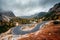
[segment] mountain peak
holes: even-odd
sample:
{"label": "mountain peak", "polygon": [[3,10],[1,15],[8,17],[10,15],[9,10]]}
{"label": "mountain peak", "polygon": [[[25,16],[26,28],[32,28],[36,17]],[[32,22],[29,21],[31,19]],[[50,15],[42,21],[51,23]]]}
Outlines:
{"label": "mountain peak", "polygon": [[7,21],[5,20],[9,21],[11,18],[15,17],[14,13],[11,11],[7,11],[1,10],[0,13],[0,20],[4,20]]}

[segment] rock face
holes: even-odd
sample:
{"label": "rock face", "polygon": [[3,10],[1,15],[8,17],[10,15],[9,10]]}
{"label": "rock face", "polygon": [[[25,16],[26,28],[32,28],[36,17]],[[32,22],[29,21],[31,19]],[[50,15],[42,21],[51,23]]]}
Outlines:
{"label": "rock face", "polygon": [[54,5],[49,11],[50,12],[60,12],[60,3],[58,3]]}
{"label": "rock face", "polygon": [[43,20],[58,20],[56,19],[60,20],[60,3],[55,4],[48,12],[47,15],[46,14]]}
{"label": "rock face", "polygon": [[60,22],[55,21],[51,21],[50,23],[45,25],[38,31],[34,33],[30,34],[27,35],[27,37],[23,37],[17,40],[60,40]]}
{"label": "rock face", "polygon": [[2,11],[4,12],[0,12],[1,15],[3,15],[11,17],[15,17],[15,16],[12,11]]}
{"label": "rock face", "polygon": [[49,21],[47,24],[43,25],[43,27],[37,31],[36,32],[23,35],[12,35],[11,32],[13,30],[10,30],[0,35],[0,39],[1,38],[0,40],[56,40],[60,40],[60,21]]}
{"label": "rock face", "polygon": [[53,7],[48,11],[51,12],[52,12],[56,14],[56,16],[58,16],[59,21],[60,19],[60,3],[58,3],[53,6],[55,7]]}
{"label": "rock face", "polygon": [[9,18],[15,17],[15,16],[12,11],[0,11],[0,20],[4,20],[9,21],[11,19]]}

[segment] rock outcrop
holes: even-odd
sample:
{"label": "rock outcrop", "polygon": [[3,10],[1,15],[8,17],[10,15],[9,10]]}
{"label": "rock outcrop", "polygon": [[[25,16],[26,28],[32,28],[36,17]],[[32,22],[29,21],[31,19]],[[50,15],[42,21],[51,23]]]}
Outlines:
{"label": "rock outcrop", "polygon": [[59,12],[60,14],[60,3],[58,3],[54,5],[49,11],[50,12],[55,12],[55,13]]}
{"label": "rock outcrop", "polygon": [[3,20],[8,21],[12,18],[15,17],[14,13],[11,11],[0,11],[0,20]]}
{"label": "rock outcrop", "polygon": [[51,9],[50,9],[46,15],[45,15],[43,20],[45,21],[46,20],[58,20],[56,19],[60,20],[60,3],[55,4]]}

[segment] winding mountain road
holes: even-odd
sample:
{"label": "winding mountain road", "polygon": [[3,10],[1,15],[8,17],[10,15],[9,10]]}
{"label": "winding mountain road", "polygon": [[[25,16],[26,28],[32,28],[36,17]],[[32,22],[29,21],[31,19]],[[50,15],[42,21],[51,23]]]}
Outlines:
{"label": "winding mountain road", "polygon": [[37,24],[35,28],[29,31],[27,30],[28,31],[23,31],[21,30],[21,26],[19,26],[12,28],[12,34],[15,35],[24,35],[25,34],[34,32],[39,30],[42,26],[43,25],[49,21],[44,21],[44,22]]}

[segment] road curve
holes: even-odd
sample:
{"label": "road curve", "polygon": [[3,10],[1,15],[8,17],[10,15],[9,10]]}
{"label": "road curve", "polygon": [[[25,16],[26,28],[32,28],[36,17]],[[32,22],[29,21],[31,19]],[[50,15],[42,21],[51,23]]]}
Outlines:
{"label": "road curve", "polygon": [[43,25],[48,21],[43,21],[43,22],[38,24],[35,28],[29,31],[23,31],[21,30],[21,26],[19,26],[12,28],[12,34],[15,35],[22,35],[34,32],[40,30],[38,29],[42,27],[42,25]]}

